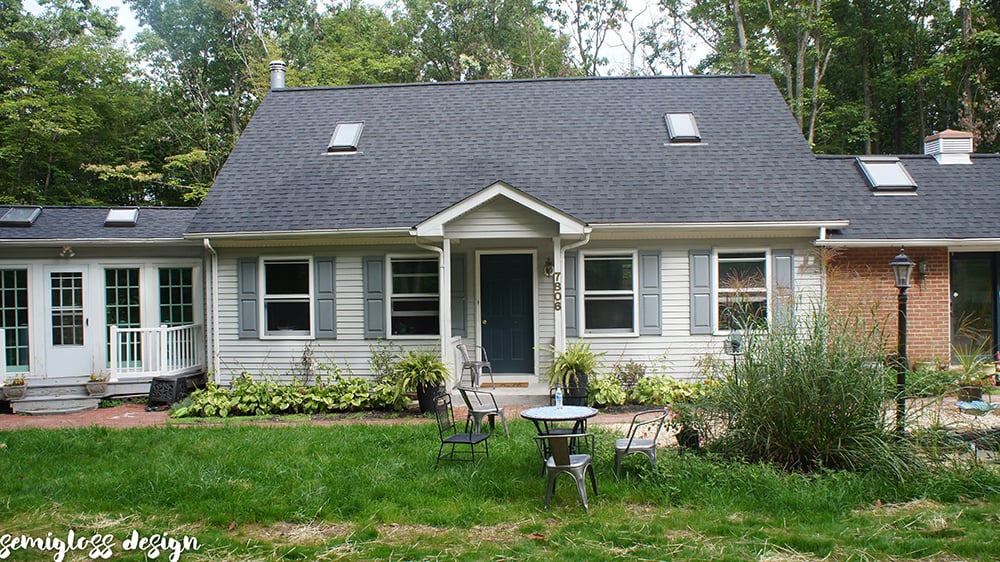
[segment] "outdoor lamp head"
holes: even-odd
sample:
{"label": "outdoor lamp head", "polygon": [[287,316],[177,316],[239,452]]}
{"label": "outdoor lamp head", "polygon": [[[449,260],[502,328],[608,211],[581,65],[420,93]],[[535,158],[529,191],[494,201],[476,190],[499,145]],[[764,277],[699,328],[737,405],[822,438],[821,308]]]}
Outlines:
{"label": "outdoor lamp head", "polygon": [[902,247],[899,254],[889,263],[894,276],[894,281],[896,288],[901,289],[910,287],[910,279],[915,263],[906,256]]}

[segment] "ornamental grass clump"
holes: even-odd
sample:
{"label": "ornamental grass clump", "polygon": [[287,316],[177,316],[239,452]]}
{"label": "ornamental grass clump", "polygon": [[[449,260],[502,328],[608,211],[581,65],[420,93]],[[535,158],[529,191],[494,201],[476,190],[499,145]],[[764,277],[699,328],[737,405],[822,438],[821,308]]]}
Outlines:
{"label": "ornamental grass clump", "polygon": [[843,318],[815,311],[806,318],[797,318],[795,325],[776,323],[767,330],[752,330],[746,333],[744,354],[722,378],[710,396],[721,427],[709,447],[728,456],[773,463],[790,470],[803,471],[834,469],[882,473],[897,478],[916,468],[912,446],[895,435],[884,407],[892,401],[894,389],[887,386],[887,362],[881,331],[867,327],[857,318]]}

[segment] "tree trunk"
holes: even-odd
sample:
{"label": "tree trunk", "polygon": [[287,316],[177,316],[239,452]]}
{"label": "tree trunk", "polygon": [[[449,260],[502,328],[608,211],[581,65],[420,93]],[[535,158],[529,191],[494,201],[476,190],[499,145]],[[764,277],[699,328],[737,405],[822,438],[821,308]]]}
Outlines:
{"label": "tree trunk", "polygon": [[743,18],[739,0],[733,0],[732,3],[733,16],[736,29],[737,49],[737,53],[738,59],[734,67],[736,73],[750,74],[749,63],[749,56],[747,50],[747,43]]}

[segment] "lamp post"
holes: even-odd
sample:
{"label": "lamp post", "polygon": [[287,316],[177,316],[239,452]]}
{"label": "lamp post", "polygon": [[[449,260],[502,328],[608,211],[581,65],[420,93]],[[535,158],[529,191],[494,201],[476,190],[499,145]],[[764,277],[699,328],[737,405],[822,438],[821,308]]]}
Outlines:
{"label": "lamp post", "polygon": [[907,290],[910,286],[910,279],[915,263],[905,255],[902,247],[899,253],[889,264],[893,274],[895,286],[898,290],[898,320],[897,353],[898,358],[897,371],[897,392],[896,431],[900,434],[904,433],[904,424],[906,405],[906,371],[908,366],[907,351]]}

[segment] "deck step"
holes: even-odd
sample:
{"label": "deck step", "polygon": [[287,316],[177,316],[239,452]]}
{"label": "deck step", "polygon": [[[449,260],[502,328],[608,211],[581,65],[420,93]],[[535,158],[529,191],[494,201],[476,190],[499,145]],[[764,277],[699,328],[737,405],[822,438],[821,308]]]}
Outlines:
{"label": "deck step", "polygon": [[14,414],[42,415],[76,413],[95,409],[99,406],[100,398],[85,396],[66,396],[58,398],[45,396],[41,397],[26,397],[22,399],[9,401]]}

